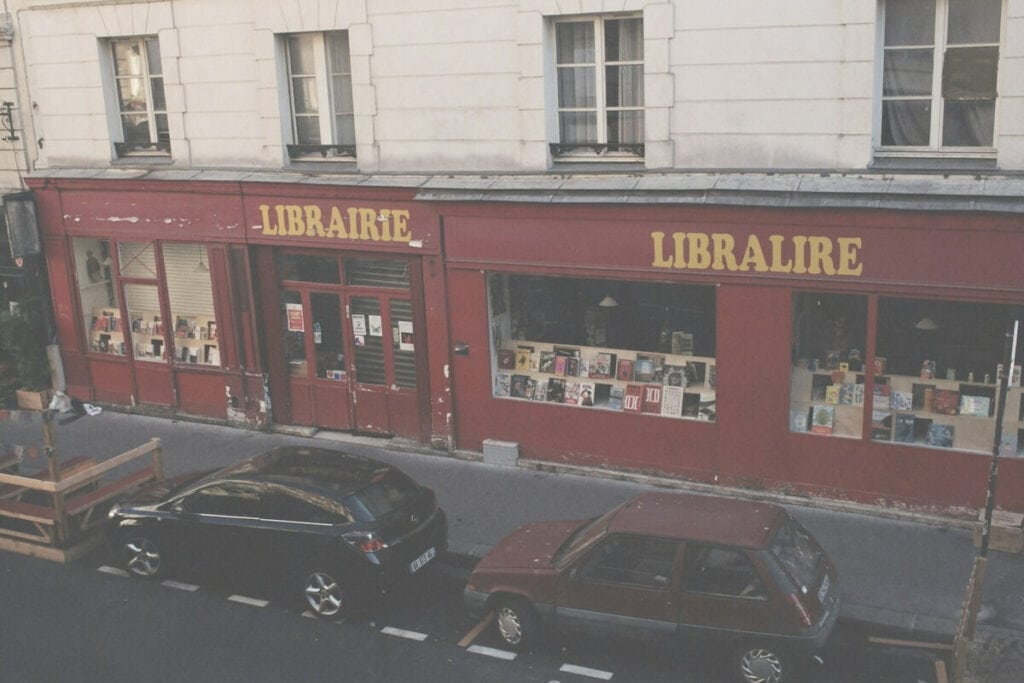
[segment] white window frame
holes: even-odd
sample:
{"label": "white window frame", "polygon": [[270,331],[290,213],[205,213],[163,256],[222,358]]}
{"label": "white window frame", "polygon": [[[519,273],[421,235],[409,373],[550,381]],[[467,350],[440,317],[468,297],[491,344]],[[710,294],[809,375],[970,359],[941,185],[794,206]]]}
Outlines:
{"label": "white window frame", "polygon": [[[605,53],[605,22],[629,19],[642,19],[642,14],[628,13],[626,14],[560,17],[551,22],[551,52],[553,95],[552,103],[553,119],[552,139],[556,141],[550,146],[557,162],[609,160],[615,162],[644,160],[643,140],[636,143],[617,143],[624,146],[637,148],[637,152],[623,151],[607,151],[608,133],[607,115],[609,111],[638,111],[643,115],[646,110],[646,101],[639,106],[625,106],[609,107],[607,103],[606,67],[635,65],[644,68],[645,60],[606,61]],[[559,70],[564,67],[589,67],[595,71],[595,93],[596,101],[594,107],[561,107],[559,95]],[[589,63],[559,63],[557,29],[559,25],[568,23],[586,23],[594,26],[594,61]],[[589,143],[566,143],[561,140],[561,115],[566,112],[585,112],[596,111],[597,139]],[[576,149],[565,149],[564,144]]]}
{"label": "white window frame", "polygon": [[[884,96],[884,64],[887,51],[903,49],[907,46],[885,46],[886,7],[891,0],[880,0],[877,27],[876,88],[873,141],[875,156],[879,158],[914,157],[975,158],[994,158],[997,152],[996,143],[999,137],[999,114],[1001,99],[997,92],[993,128],[993,146],[951,147],[942,145],[944,117],[943,79],[945,51],[947,47],[949,0],[935,0],[935,23],[933,37],[933,67],[931,93],[930,97]],[[926,146],[882,145],[883,115],[883,101],[890,100],[928,99],[931,103],[931,114],[929,138],[930,144]],[[1003,1],[1000,22],[1000,40],[996,43],[956,44],[958,47],[995,46],[999,48],[1000,60],[1003,53],[1004,28],[1006,24],[1006,3]]]}
{"label": "white window frame", "polygon": [[[346,31],[292,33],[281,35],[288,103],[289,131],[288,149],[290,158],[299,160],[336,159],[355,159],[355,140],[347,141],[340,140],[341,133],[337,130],[336,121],[339,115],[354,116],[354,111],[340,111],[337,106],[341,100],[334,91],[333,80],[335,76],[347,76],[351,87],[352,79],[351,58],[348,72],[331,72],[329,36],[346,35],[345,48],[349,46]],[[298,78],[314,78],[317,103],[317,113],[321,145],[311,145],[298,142],[298,118],[311,115],[296,112],[294,80]],[[293,72],[289,42],[293,39],[311,40],[312,44],[313,62],[313,72],[308,74],[297,74]],[[351,92],[348,100],[352,100]]]}
{"label": "white window frame", "polygon": [[[111,38],[106,41],[110,69],[112,110],[115,114],[116,121],[115,148],[119,157],[144,155],[149,156],[170,156],[170,141],[166,141],[166,149],[161,149],[157,116],[168,116],[167,109],[157,110],[154,103],[153,84],[154,77],[160,79],[166,104],[166,81],[163,72],[155,75],[151,71],[146,43],[154,40],[159,51],[159,37],[151,35]],[[125,131],[125,114],[145,114],[148,127],[150,140],[156,142],[141,148],[136,148],[128,143]],[[145,93],[145,111],[122,109],[120,95],[120,82],[137,78],[143,81]],[[116,48],[120,45],[133,45],[138,46],[141,70],[140,74],[117,74]]]}

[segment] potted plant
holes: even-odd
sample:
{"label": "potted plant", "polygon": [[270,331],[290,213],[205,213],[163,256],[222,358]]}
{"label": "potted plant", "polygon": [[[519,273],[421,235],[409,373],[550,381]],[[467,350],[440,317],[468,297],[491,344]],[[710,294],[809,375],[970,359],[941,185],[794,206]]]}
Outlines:
{"label": "potted plant", "polygon": [[[3,388],[9,393],[13,387],[18,408],[37,410],[45,409],[49,404],[52,381],[50,367],[46,351],[46,327],[42,312],[42,303],[38,297],[28,297],[10,310],[0,312],[0,356],[7,359]],[[3,397],[6,404],[10,399],[9,395]]]}

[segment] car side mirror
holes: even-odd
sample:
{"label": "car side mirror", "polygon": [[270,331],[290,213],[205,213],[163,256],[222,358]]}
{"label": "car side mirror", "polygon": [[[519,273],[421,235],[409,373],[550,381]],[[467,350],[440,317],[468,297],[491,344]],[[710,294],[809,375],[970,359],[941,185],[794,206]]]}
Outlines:
{"label": "car side mirror", "polygon": [[180,500],[179,502],[174,503],[171,509],[173,513],[180,514],[184,514],[186,511],[184,504]]}

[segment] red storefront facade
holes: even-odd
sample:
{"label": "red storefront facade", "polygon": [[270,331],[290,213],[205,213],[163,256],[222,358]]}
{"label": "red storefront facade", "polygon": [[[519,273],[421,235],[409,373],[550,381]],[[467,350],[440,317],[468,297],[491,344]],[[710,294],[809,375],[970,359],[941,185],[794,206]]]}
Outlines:
{"label": "red storefront facade", "polygon": [[[1006,325],[1024,309],[1024,224],[1017,215],[979,212],[792,208],[629,203],[455,201],[406,188],[237,180],[117,180],[40,176],[33,179],[69,396],[261,427],[269,423],[400,436],[439,448],[481,451],[486,439],[517,442],[521,458],[674,476],[700,482],[953,512],[983,504],[996,425],[996,366],[1002,362]],[[1024,415],[1019,378],[1007,397],[998,504],[1024,511]]]}

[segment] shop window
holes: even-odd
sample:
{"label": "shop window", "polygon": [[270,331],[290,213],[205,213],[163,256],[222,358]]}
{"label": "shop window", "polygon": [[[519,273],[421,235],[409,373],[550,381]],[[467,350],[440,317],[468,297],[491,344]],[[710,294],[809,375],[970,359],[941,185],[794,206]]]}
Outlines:
{"label": "shop window", "polygon": [[[873,420],[873,438],[878,441],[911,444],[926,447],[991,453],[995,439],[997,402],[999,395],[997,381],[1006,353],[1007,329],[1020,309],[1007,305],[913,299],[881,298],[878,307],[877,355],[874,360],[876,391],[875,413],[878,419]],[[1002,448],[1008,456],[1018,456],[1020,432],[1024,425],[1024,411],[1021,407],[1020,365],[1012,367],[1002,434]],[[1024,346],[1018,344],[1015,358],[1020,359]]]}
{"label": "shop window", "polygon": [[286,280],[330,284],[339,284],[341,281],[337,257],[287,253],[279,250],[275,254],[276,267],[281,280]]}
{"label": "shop window", "polygon": [[[221,350],[213,298],[212,284],[206,245],[200,244],[163,243],[162,251],[171,319],[174,326],[173,357],[175,362],[216,366],[221,366]],[[135,334],[135,321],[131,329]]]}
{"label": "shop window", "polygon": [[705,286],[497,274],[488,277],[495,397],[526,400],[667,417],[714,420],[716,411],[715,310],[715,287]]}
{"label": "shop window", "polygon": [[120,274],[123,277],[149,279],[156,279],[158,275],[156,263],[155,242],[140,243],[132,242],[119,242],[118,251]]}
{"label": "shop window", "polygon": [[610,16],[555,21],[554,28],[558,137],[551,147],[557,161],[588,160],[604,157],[620,161],[642,160],[644,153],[644,52],[643,19],[638,16]]}
{"label": "shop window", "polygon": [[833,436],[861,437],[866,386],[864,361],[867,315],[867,300],[861,296],[798,292],[793,295],[791,392],[790,397],[790,431]]}
{"label": "shop window", "polygon": [[74,238],[73,245],[76,279],[88,342],[89,350],[94,352],[124,355],[120,306],[113,276],[112,246],[110,241],[91,238]]}
{"label": "shop window", "polygon": [[308,371],[307,352],[305,346],[305,316],[300,292],[284,290],[281,294],[280,302],[281,320],[281,326],[284,336],[283,342],[285,360],[288,366],[289,375],[296,377],[308,377]]}
{"label": "shop window", "polygon": [[289,156],[294,159],[328,159],[355,160],[354,107],[352,93],[352,74],[348,35],[345,31],[322,32],[301,33],[284,36],[284,40],[290,104],[291,140],[287,147]]}
{"label": "shop window", "polygon": [[[124,289],[127,314],[130,324],[133,355],[136,360],[154,362],[166,362],[170,352],[167,342],[167,332],[166,325],[161,316],[158,289],[156,285],[125,284]],[[120,354],[124,355],[125,337],[119,334]]]}
{"label": "shop window", "polygon": [[119,157],[141,154],[150,155],[168,155],[170,151],[170,138],[159,42],[157,37],[135,37],[109,41],[113,71],[114,95],[116,99],[118,124],[116,128],[119,139],[115,141],[115,149]]}
{"label": "shop window", "polygon": [[991,148],[994,143],[999,48],[1003,0],[889,0],[883,4],[884,41],[881,49],[882,73],[880,144],[885,150],[928,151]]}

